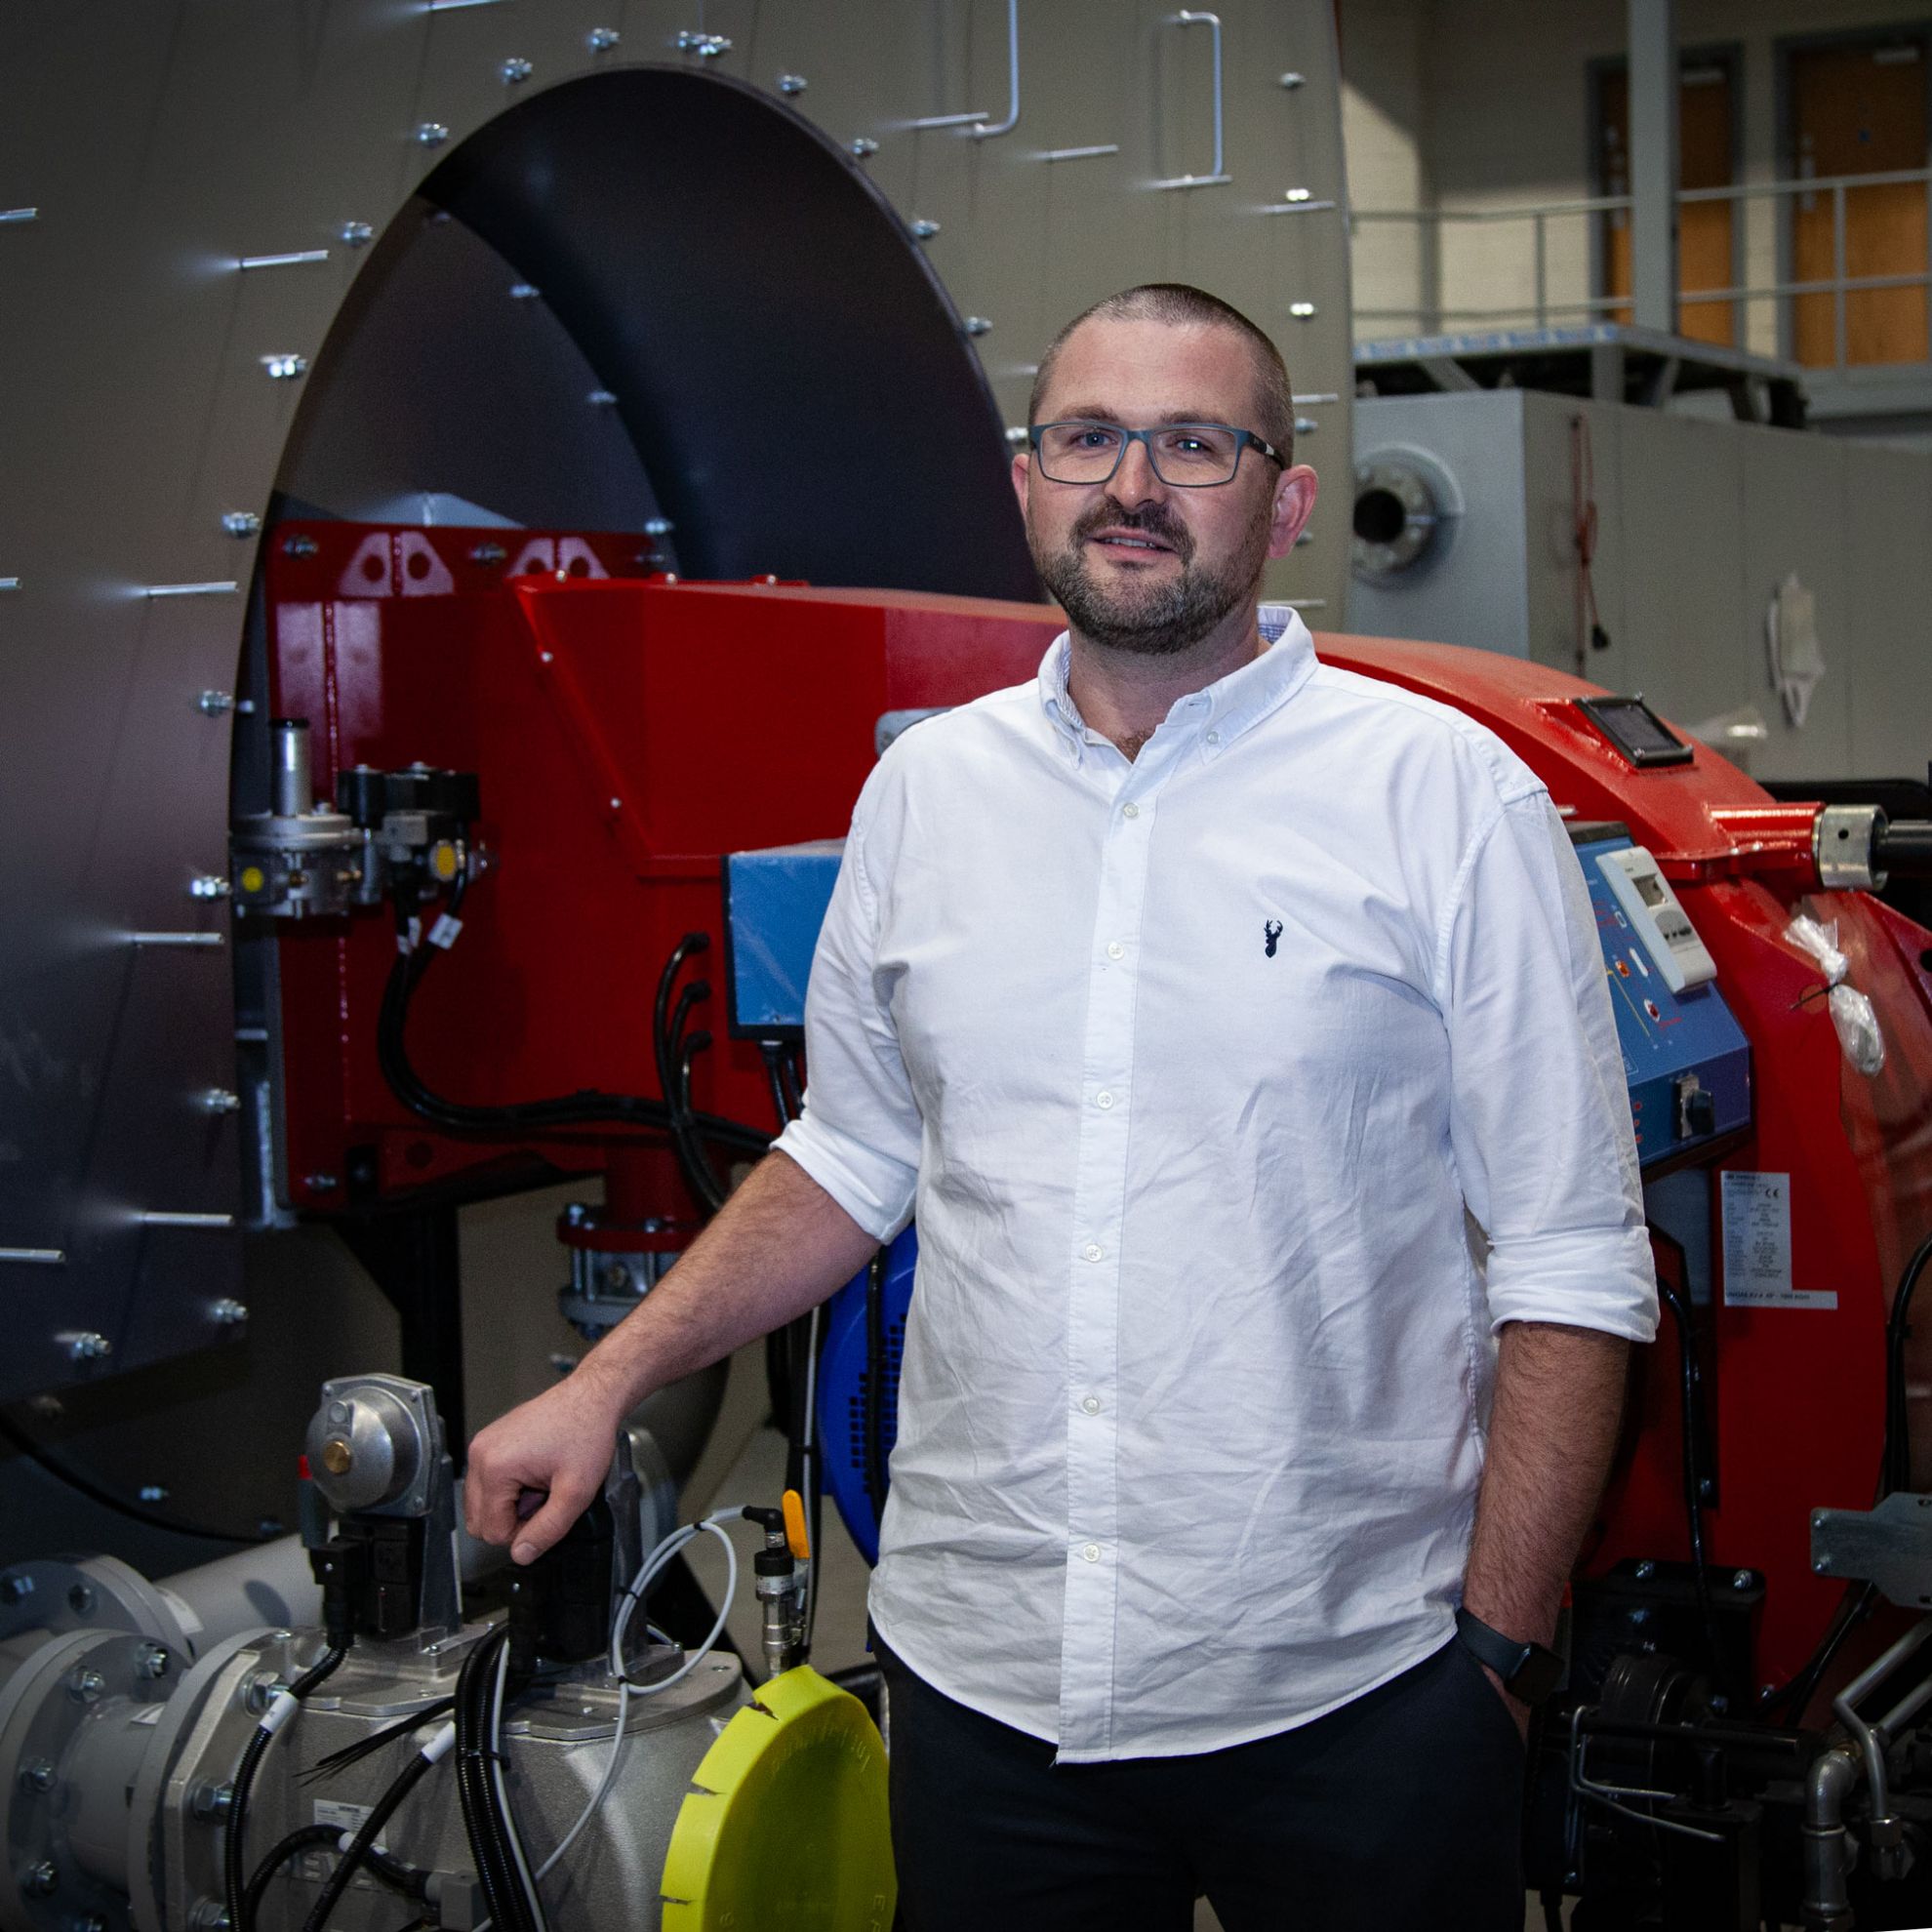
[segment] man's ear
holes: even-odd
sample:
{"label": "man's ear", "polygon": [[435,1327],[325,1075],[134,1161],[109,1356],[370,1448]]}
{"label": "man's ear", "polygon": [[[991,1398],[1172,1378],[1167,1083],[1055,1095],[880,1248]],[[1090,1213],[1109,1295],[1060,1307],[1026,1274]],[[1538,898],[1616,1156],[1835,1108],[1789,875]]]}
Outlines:
{"label": "man's ear", "polygon": [[1024,518],[1028,508],[1028,491],[1031,465],[1029,453],[1024,452],[1015,456],[1012,462],[1011,476],[1017,499]]}
{"label": "man's ear", "polygon": [[1277,559],[1288,554],[1311,514],[1317,496],[1317,474],[1308,465],[1298,464],[1285,471],[1276,486],[1273,501],[1268,555]]}

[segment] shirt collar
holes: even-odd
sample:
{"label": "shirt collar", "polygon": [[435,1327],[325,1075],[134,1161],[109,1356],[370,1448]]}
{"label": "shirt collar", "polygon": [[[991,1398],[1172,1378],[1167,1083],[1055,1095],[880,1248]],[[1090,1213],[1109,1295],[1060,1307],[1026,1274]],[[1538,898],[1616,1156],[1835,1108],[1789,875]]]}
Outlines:
{"label": "shirt collar", "polygon": [[[1312,636],[1300,617],[1289,605],[1262,604],[1258,613],[1264,647],[1256,658],[1199,691],[1177,700],[1162,725],[1180,727],[1196,739],[1214,732],[1213,744],[1223,750],[1292,697],[1316,667]],[[1069,694],[1070,634],[1064,631],[1056,638],[1043,659],[1038,675],[1038,694],[1046,717],[1079,762],[1084,758],[1088,729]]]}

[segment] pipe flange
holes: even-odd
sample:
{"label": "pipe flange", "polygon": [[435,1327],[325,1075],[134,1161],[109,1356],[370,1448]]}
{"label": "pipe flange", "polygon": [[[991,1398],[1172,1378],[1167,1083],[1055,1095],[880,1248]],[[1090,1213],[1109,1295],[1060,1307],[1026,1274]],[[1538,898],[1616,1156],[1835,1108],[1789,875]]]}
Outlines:
{"label": "pipe flange", "polygon": [[98,1555],[79,1560],[37,1558],[17,1562],[0,1571],[0,1642],[36,1630],[59,1636],[77,1632],[128,1632],[145,1636],[177,1652],[193,1653],[201,1622],[179,1597],[145,1578],[118,1558]]}
{"label": "pipe flange", "polygon": [[1373,584],[1385,584],[1419,565],[1438,544],[1446,520],[1456,513],[1452,490],[1436,465],[1411,452],[1384,451],[1356,465],[1352,522],[1351,566],[1356,580]]}

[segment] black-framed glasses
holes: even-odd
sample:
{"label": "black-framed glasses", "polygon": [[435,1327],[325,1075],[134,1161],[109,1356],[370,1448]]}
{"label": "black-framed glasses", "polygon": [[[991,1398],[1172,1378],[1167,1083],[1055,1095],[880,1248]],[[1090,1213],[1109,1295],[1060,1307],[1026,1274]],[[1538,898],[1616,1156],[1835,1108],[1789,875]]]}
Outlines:
{"label": "black-framed glasses", "polygon": [[1243,448],[1251,447],[1279,465],[1284,461],[1275,448],[1256,433],[1228,424],[1207,423],[1167,423],[1145,429],[1130,429],[1116,423],[1095,420],[1071,420],[1032,425],[1026,433],[1042,475],[1051,482],[1084,485],[1105,484],[1117,472],[1131,442],[1144,443],[1156,477],[1170,487],[1212,487],[1234,479]]}

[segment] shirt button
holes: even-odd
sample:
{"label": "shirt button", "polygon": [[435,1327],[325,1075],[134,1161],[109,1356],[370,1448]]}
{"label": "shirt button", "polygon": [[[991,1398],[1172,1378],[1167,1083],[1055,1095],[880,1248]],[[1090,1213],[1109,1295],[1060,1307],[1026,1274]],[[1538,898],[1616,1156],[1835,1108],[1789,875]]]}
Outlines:
{"label": "shirt button", "polygon": [[1091,1563],[1098,1562],[1102,1554],[1101,1547],[1096,1544],[1090,1543],[1082,1547],[1080,1553],[1085,1560]]}
{"label": "shirt button", "polygon": [[1205,735],[1206,742],[1210,745],[1220,745],[1220,732],[1211,729]]}
{"label": "shirt button", "polygon": [[1130,801],[1122,807],[1122,817],[1131,820],[1138,818],[1140,809],[1136,803]]}
{"label": "shirt button", "polygon": [[1098,1397],[1090,1395],[1082,1399],[1080,1406],[1084,1413],[1090,1416],[1096,1415],[1100,1412],[1102,1405]]}
{"label": "shirt button", "polygon": [[1114,1098],[1110,1091],[1103,1090],[1096,1097],[1096,1105],[1103,1110],[1110,1109],[1114,1104]]}
{"label": "shirt button", "polygon": [[1124,957],[1124,946],[1119,941],[1108,942],[1106,950],[1108,958],[1116,961]]}
{"label": "shirt button", "polygon": [[1104,1250],[1099,1244],[1089,1242],[1082,1251],[1085,1259],[1090,1263],[1099,1263],[1104,1257]]}

